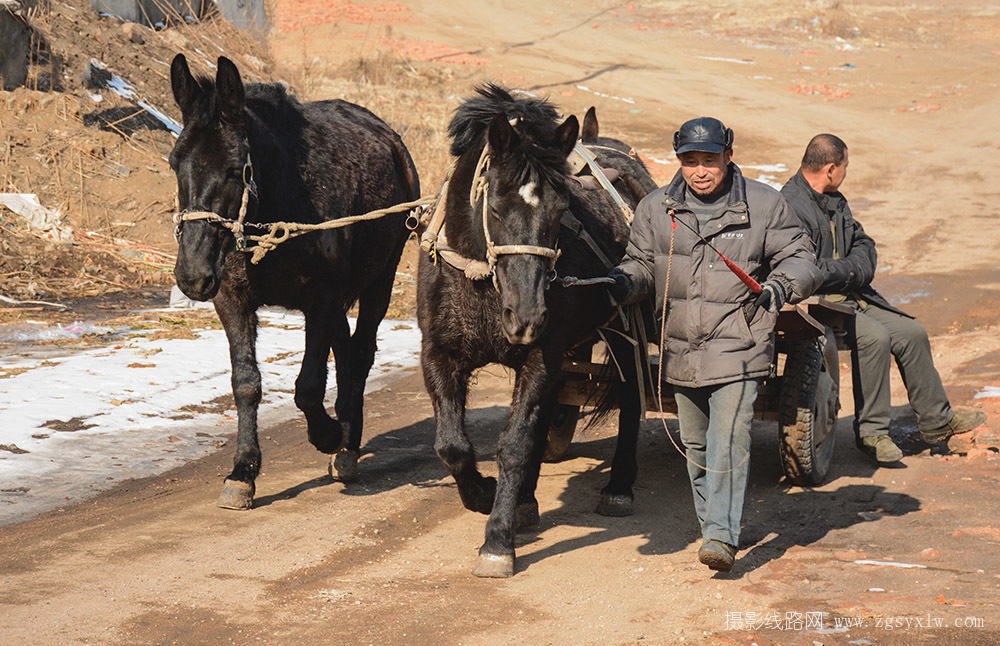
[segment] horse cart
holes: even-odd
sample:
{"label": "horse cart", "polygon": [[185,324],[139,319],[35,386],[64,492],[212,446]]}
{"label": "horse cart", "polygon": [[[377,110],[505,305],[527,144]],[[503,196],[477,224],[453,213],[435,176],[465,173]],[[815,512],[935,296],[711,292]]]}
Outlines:
{"label": "horse cart", "polygon": [[[818,485],[825,479],[832,459],[834,443],[834,426],[839,408],[838,332],[843,330],[845,319],[854,315],[850,307],[813,296],[796,305],[786,305],[779,313],[776,325],[776,342],[771,374],[762,382],[755,405],[755,419],[778,422],[779,456],[784,470],[790,480],[799,485]],[[549,431],[546,460],[555,462],[564,455],[572,439],[582,407],[600,399],[601,392],[609,387],[609,379],[618,377],[608,374],[605,364],[568,358],[563,364],[565,382],[560,392],[558,407]],[[650,359],[650,379],[644,380],[646,411],[677,414],[677,407],[669,388],[665,388],[659,403],[651,382],[658,373],[658,357]]]}

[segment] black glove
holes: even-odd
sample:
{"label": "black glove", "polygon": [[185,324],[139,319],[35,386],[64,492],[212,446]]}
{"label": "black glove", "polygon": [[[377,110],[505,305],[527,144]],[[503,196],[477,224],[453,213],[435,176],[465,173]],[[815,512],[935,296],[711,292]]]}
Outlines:
{"label": "black glove", "polygon": [[617,306],[623,303],[630,294],[632,285],[631,280],[627,275],[616,269],[614,269],[609,273],[609,277],[616,281],[612,284],[608,284],[608,292],[613,305]]}
{"label": "black glove", "polygon": [[772,280],[767,280],[761,286],[762,290],[754,302],[754,314],[758,307],[764,307],[769,313],[776,313],[781,309],[787,300],[787,296],[784,288],[779,282]]}

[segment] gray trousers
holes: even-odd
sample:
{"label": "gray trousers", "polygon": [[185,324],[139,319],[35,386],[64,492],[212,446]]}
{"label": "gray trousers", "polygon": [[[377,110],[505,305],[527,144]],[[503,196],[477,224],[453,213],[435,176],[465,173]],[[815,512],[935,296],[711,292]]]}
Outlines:
{"label": "gray trousers", "polygon": [[742,514],[749,471],[750,431],[759,384],[758,380],[742,380],[725,384],[698,388],[674,387],[681,438],[686,450],[688,472],[697,516],[704,540],[714,539],[738,548]]}
{"label": "gray trousers", "polygon": [[870,304],[866,309],[857,311],[853,323],[847,324],[847,342],[851,349],[853,386],[855,406],[855,432],[860,438],[888,433],[890,421],[890,359],[894,358],[907,391],[909,402],[917,416],[920,430],[929,430],[941,427],[951,420],[953,413],[940,377],[934,365],[927,332],[916,320]]}

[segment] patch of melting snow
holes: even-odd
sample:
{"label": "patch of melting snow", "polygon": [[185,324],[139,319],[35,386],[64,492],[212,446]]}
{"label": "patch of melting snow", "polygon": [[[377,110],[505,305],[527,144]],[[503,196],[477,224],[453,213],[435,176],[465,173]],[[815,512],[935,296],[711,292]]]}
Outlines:
{"label": "patch of melting snow", "polygon": [[694,58],[713,61],[730,62],[740,64],[746,64],[751,65],[755,64],[755,61],[749,60],[737,59],[721,57],[701,56],[699,55]]}
{"label": "patch of melting snow", "polygon": [[986,386],[979,392],[974,396],[974,399],[991,398],[995,398],[1000,397],[1000,387],[996,386]]}
{"label": "patch of melting snow", "polygon": [[778,190],[782,188],[783,184],[777,181],[777,174],[785,173],[789,170],[786,165],[781,162],[776,164],[745,165],[739,164],[742,171],[753,170],[758,171],[756,179]]}
{"label": "patch of melting snow", "polygon": [[[0,525],[23,520],[35,514],[90,497],[122,480],[152,476],[212,452],[224,437],[236,432],[235,410],[232,403],[228,346],[223,330],[198,330],[194,339],[155,339],[145,330],[122,330],[117,344],[71,353],[49,347],[0,355],[0,393]],[[264,392],[259,412],[262,442],[268,426],[299,415],[292,396],[304,345],[304,319],[298,312],[260,311],[257,354]],[[366,387],[367,393],[391,383],[419,361],[420,333],[414,320],[384,320],[378,331],[379,350]],[[44,328],[27,331],[23,340],[52,338],[52,334],[79,335],[100,330],[84,323],[62,328]],[[332,365],[326,400],[331,410],[335,395]]]}
{"label": "patch of melting snow", "polygon": [[582,85],[577,85],[576,88],[582,91],[589,92],[597,96],[630,104],[635,104],[635,100],[628,97],[621,97],[602,93]]}
{"label": "patch of melting snow", "polygon": [[900,304],[906,304],[910,303],[915,299],[928,297],[932,295],[931,292],[921,290],[917,290],[909,293],[897,296],[893,300]]}
{"label": "patch of melting snow", "polygon": [[917,564],[911,564],[898,562],[861,559],[853,561],[856,564],[871,565],[904,568],[908,569],[911,568],[926,569],[928,566]]}

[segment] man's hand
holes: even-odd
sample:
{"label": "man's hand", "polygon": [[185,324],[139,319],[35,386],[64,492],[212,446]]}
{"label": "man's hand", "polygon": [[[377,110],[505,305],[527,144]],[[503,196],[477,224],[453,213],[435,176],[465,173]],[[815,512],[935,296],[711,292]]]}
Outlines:
{"label": "man's hand", "polygon": [[630,278],[615,267],[609,274],[609,277],[616,281],[612,284],[608,284],[608,291],[612,304],[616,306],[622,304],[630,294],[632,286]]}
{"label": "man's hand", "polygon": [[762,290],[754,302],[754,313],[758,307],[764,307],[769,313],[776,313],[782,308],[787,299],[784,287],[778,282],[773,280],[768,280],[761,284],[761,290]]}

